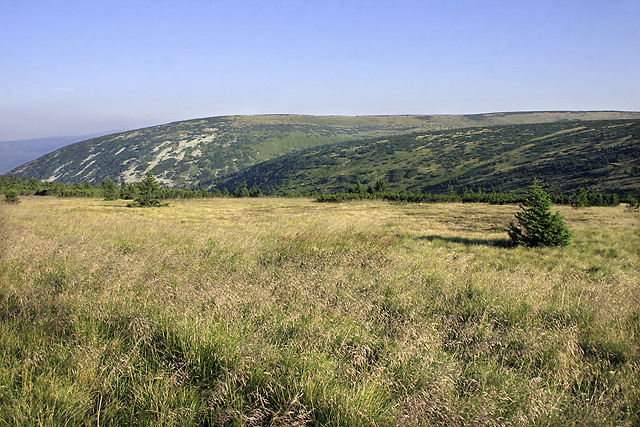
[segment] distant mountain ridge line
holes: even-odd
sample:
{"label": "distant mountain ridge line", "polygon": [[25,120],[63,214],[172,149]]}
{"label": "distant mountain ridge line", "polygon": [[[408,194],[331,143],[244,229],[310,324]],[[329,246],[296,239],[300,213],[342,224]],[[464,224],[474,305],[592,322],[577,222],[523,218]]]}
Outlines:
{"label": "distant mountain ridge line", "polygon": [[640,112],[602,111],[538,111],[534,112],[502,112],[466,115],[379,115],[357,116],[319,116],[288,114],[270,114],[247,116],[222,116],[185,120],[102,136],[74,143],[13,169],[11,175],[50,181],[99,183],[106,179],[129,182],[137,180],[149,169],[165,185],[172,187],[200,187],[214,185],[266,161],[309,148],[357,140],[381,138],[410,133],[507,125],[620,119],[629,120],[640,119]]}

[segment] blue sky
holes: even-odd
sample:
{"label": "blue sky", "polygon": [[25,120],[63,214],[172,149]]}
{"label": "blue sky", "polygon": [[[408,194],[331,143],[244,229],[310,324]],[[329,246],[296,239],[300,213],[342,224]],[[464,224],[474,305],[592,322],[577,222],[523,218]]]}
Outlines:
{"label": "blue sky", "polygon": [[0,140],[83,134],[140,127],[191,118],[221,115],[280,113],[358,115],[383,114],[448,114],[536,110],[640,110],[640,0],[437,1],[397,0],[392,1],[334,0],[305,1],[105,0],[0,0]]}

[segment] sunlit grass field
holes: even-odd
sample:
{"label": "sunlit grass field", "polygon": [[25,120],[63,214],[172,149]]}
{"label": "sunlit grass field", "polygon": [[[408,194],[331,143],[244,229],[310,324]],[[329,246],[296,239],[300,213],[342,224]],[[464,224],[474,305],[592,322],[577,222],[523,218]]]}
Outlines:
{"label": "sunlit grass field", "polygon": [[570,247],[537,249],[511,248],[505,230],[518,207],[474,204],[393,204],[385,202],[317,203],[308,199],[219,199],[172,201],[168,208],[128,209],[123,201],[22,197],[22,204],[0,206],[0,425],[483,425],[639,425],[640,408],[640,214],[621,207],[573,209],[558,206],[574,236]]}

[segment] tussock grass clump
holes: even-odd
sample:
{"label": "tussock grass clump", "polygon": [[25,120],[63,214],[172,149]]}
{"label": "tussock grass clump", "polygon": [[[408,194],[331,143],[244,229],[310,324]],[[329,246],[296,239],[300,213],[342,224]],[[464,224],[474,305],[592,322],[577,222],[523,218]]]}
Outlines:
{"label": "tussock grass clump", "polygon": [[478,424],[629,425],[640,422],[640,283],[638,214],[619,208],[560,209],[574,235],[570,247],[529,249],[509,246],[505,230],[517,207],[455,204],[431,205],[396,205],[374,201],[332,205],[319,204],[303,199],[241,199],[179,200],[162,209],[131,210],[117,201],[25,197],[20,205],[0,207],[0,425],[118,424],[145,425],[460,425]]}

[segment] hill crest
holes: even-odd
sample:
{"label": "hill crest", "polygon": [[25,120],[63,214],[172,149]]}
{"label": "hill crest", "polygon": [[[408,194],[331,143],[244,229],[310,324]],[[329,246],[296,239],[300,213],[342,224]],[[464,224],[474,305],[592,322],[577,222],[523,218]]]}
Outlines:
{"label": "hill crest", "polygon": [[147,170],[151,170],[160,182],[169,187],[193,187],[213,184],[269,160],[298,151],[330,144],[373,138],[384,138],[407,133],[440,131],[451,129],[533,123],[544,123],[622,119],[640,119],[640,113],[608,111],[578,112],[509,112],[463,115],[337,116],[280,115],[226,116],[192,119],[103,136],[71,144],[14,169],[10,174],[22,177],[51,181],[100,183],[107,178],[117,181],[131,182],[139,179]]}

